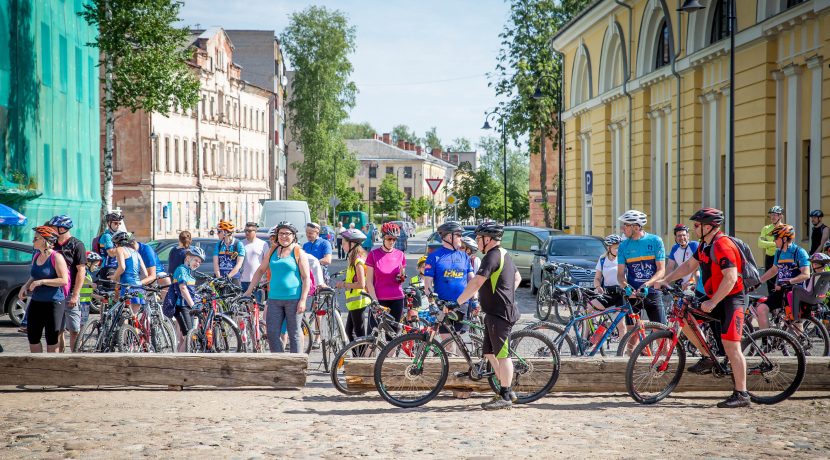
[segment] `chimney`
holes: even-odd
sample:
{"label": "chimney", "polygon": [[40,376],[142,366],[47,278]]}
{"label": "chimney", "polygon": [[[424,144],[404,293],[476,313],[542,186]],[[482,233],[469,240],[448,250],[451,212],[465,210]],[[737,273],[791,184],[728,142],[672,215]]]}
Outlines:
{"label": "chimney", "polygon": [[378,140],[382,139],[380,137],[377,133],[373,133],[373,140]]}
{"label": "chimney", "polygon": [[452,160],[451,162],[455,165],[457,166],[459,163],[459,155],[457,154],[453,154],[451,158]]}
{"label": "chimney", "polygon": [[418,144],[415,148],[416,154],[420,156],[423,152],[422,151],[422,147],[419,145]]}
{"label": "chimney", "polygon": [[387,144],[390,144],[391,146],[391,133],[383,133],[382,137],[382,141]]}
{"label": "chimney", "polygon": [[405,142],[404,150],[410,151],[411,149],[412,151],[412,144],[409,142]]}
{"label": "chimney", "polygon": [[439,148],[433,148],[431,152],[431,153],[435,158],[440,159],[441,159],[442,153],[441,149]]}
{"label": "chimney", "polygon": [[400,149],[405,150],[406,143],[403,139],[399,139],[397,142],[397,147]]}

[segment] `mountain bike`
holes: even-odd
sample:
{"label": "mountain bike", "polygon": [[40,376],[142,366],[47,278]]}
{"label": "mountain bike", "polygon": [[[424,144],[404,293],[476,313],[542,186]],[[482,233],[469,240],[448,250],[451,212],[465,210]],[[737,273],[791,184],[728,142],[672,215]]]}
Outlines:
{"label": "mountain bike", "polygon": [[[731,376],[731,368],[716,359],[709,345],[705,340],[698,325],[698,319],[705,321],[719,321],[699,309],[700,301],[692,291],[684,292],[677,287],[669,286],[662,291],[674,296],[668,329],[653,332],[634,349],[626,368],[626,384],[628,392],[635,401],[645,404],[653,404],[665,398],[676,388],[685,369],[685,348],[678,345],[681,329],[688,324],[703,347],[702,354],[713,358],[715,362],[712,374],[716,379]],[[753,402],[764,404],[774,404],[785,400],[797,390],[805,376],[806,360],[804,352],[797,339],[788,333],[777,329],[767,329],[752,331],[744,322],[742,347],[747,363],[747,389]]]}
{"label": "mountain bike", "polygon": [[199,303],[195,304],[191,312],[193,319],[193,325],[184,338],[187,353],[206,353],[243,352],[245,347],[238,328],[233,320],[225,314],[218,312],[217,299],[208,300],[203,298]]}
{"label": "mountain bike", "polygon": [[[335,357],[347,344],[347,336],[342,318],[338,308],[335,289],[325,286],[318,286],[313,298],[308,321],[304,315],[303,335],[307,341],[305,353],[309,354],[316,344],[322,352],[324,371],[328,373],[332,370],[330,364],[334,363]],[[335,278],[339,273],[331,274],[331,279]]]}
{"label": "mountain bike", "polygon": [[[167,328],[159,305],[155,296],[144,296],[139,292],[134,290],[125,295],[125,307],[131,307],[131,303],[141,297],[145,297],[144,303],[140,304],[138,313],[134,313],[131,308],[124,309],[130,313],[125,325],[120,328],[118,343],[118,349],[122,352],[141,352],[174,353],[177,348],[175,333]],[[132,289],[138,288],[147,293],[159,293],[158,289],[137,286]]]}
{"label": "mountain bike", "polygon": [[[789,306],[785,305],[778,309],[771,312],[770,327],[782,330],[791,334],[797,339],[804,349],[806,356],[830,356],[830,334],[821,320],[817,319],[815,315],[819,308],[804,308],[798,321],[786,316],[785,311]],[[758,315],[756,308],[757,304],[766,301],[766,297],[754,296],[749,296],[750,300],[745,316],[745,322],[752,327],[752,320],[757,319]],[[783,303],[789,302],[785,293]],[[786,289],[793,286],[781,286]]]}
{"label": "mountain bike", "polygon": [[558,322],[566,323],[573,313],[574,305],[580,300],[574,295],[574,291],[578,286],[573,282],[569,271],[571,267],[577,267],[567,264],[551,262],[544,265],[542,269],[542,283],[538,291],[536,309],[537,317],[542,321],[548,321],[553,311]]}
{"label": "mountain bike", "polygon": [[[442,391],[449,374],[449,355],[443,345],[437,340],[438,327],[427,331],[401,335],[389,342],[380,352],[374,367],[374,381],[378,392],[387,402],[398,407],[407,408],[420,406],[430,401]],[[517,394],[519,403],[528,403],[543,397],[554,385],[559,375],[560,366],[559,355],[551,341],[539,332],[520,330],[511,334],[508,341],[508,352],[514,366],[514,377],[511,387]],[[439,325],[445,325],[469,369],[456,376],[461,377],[465,376],[475,381],[487,378],[492,391],[499,393],[500,383],[486,358],[482,357],[475,361],[467,349],[461,336],[452,325],[460,318],[454,310],[459,306],[453,302],[438,301],[435,315]],[[446,315],[440,307],[447,307],[450,311]]]}

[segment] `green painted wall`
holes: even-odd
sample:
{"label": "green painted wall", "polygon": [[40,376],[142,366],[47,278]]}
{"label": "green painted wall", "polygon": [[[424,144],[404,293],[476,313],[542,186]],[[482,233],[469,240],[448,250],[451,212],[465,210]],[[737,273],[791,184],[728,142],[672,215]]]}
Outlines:
{"label": "green painted wall", "polygon": [[74,234],[88,244],[100,225],[100,140],[97,50],[85,45],[95,38],[95,30],[75,13],[82,8],[82,0],[0,0],[0,202],[11,205],[29,218],[29,226],[14,231],[0,226],[0,236],[20,240],[31,239],[30,227],[43,223],[55,214],[69,214],[75,221]]}

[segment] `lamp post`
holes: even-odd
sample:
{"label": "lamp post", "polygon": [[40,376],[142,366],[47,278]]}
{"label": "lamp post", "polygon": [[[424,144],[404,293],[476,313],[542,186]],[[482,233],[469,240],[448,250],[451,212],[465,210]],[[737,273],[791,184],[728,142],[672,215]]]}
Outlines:
{"label": "lamp post", "polygon": [[485,121],[482,127],[483,130],[488,130],[493,129],[489,122],[490,119],[498,116],[501,128],[503,163],[503,182],[504,190],[503,213],[503,223],[507,226],[507,165],[506,142],[505,120],[503,115],[497,109],[490,112],[485,115]]}
{"label": "lamp post", "polygon": [[300,145],[297,139],[293,139],[284,144],[285,154],[286,159],[284,167],[284,194],[283,198],[284,200],[288,198],[288,154],[290,145],[293,144],[298,153],[301,150]]}

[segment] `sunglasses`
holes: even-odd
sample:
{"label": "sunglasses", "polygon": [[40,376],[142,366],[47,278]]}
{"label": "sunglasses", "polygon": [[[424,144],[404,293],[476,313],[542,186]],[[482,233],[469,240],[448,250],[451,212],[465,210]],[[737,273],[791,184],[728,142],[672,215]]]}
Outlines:
{"label": "sunglasses", "polygon": [[256,229],[247,229],[246,228],[245,233],[251,233],[256,232]]}

